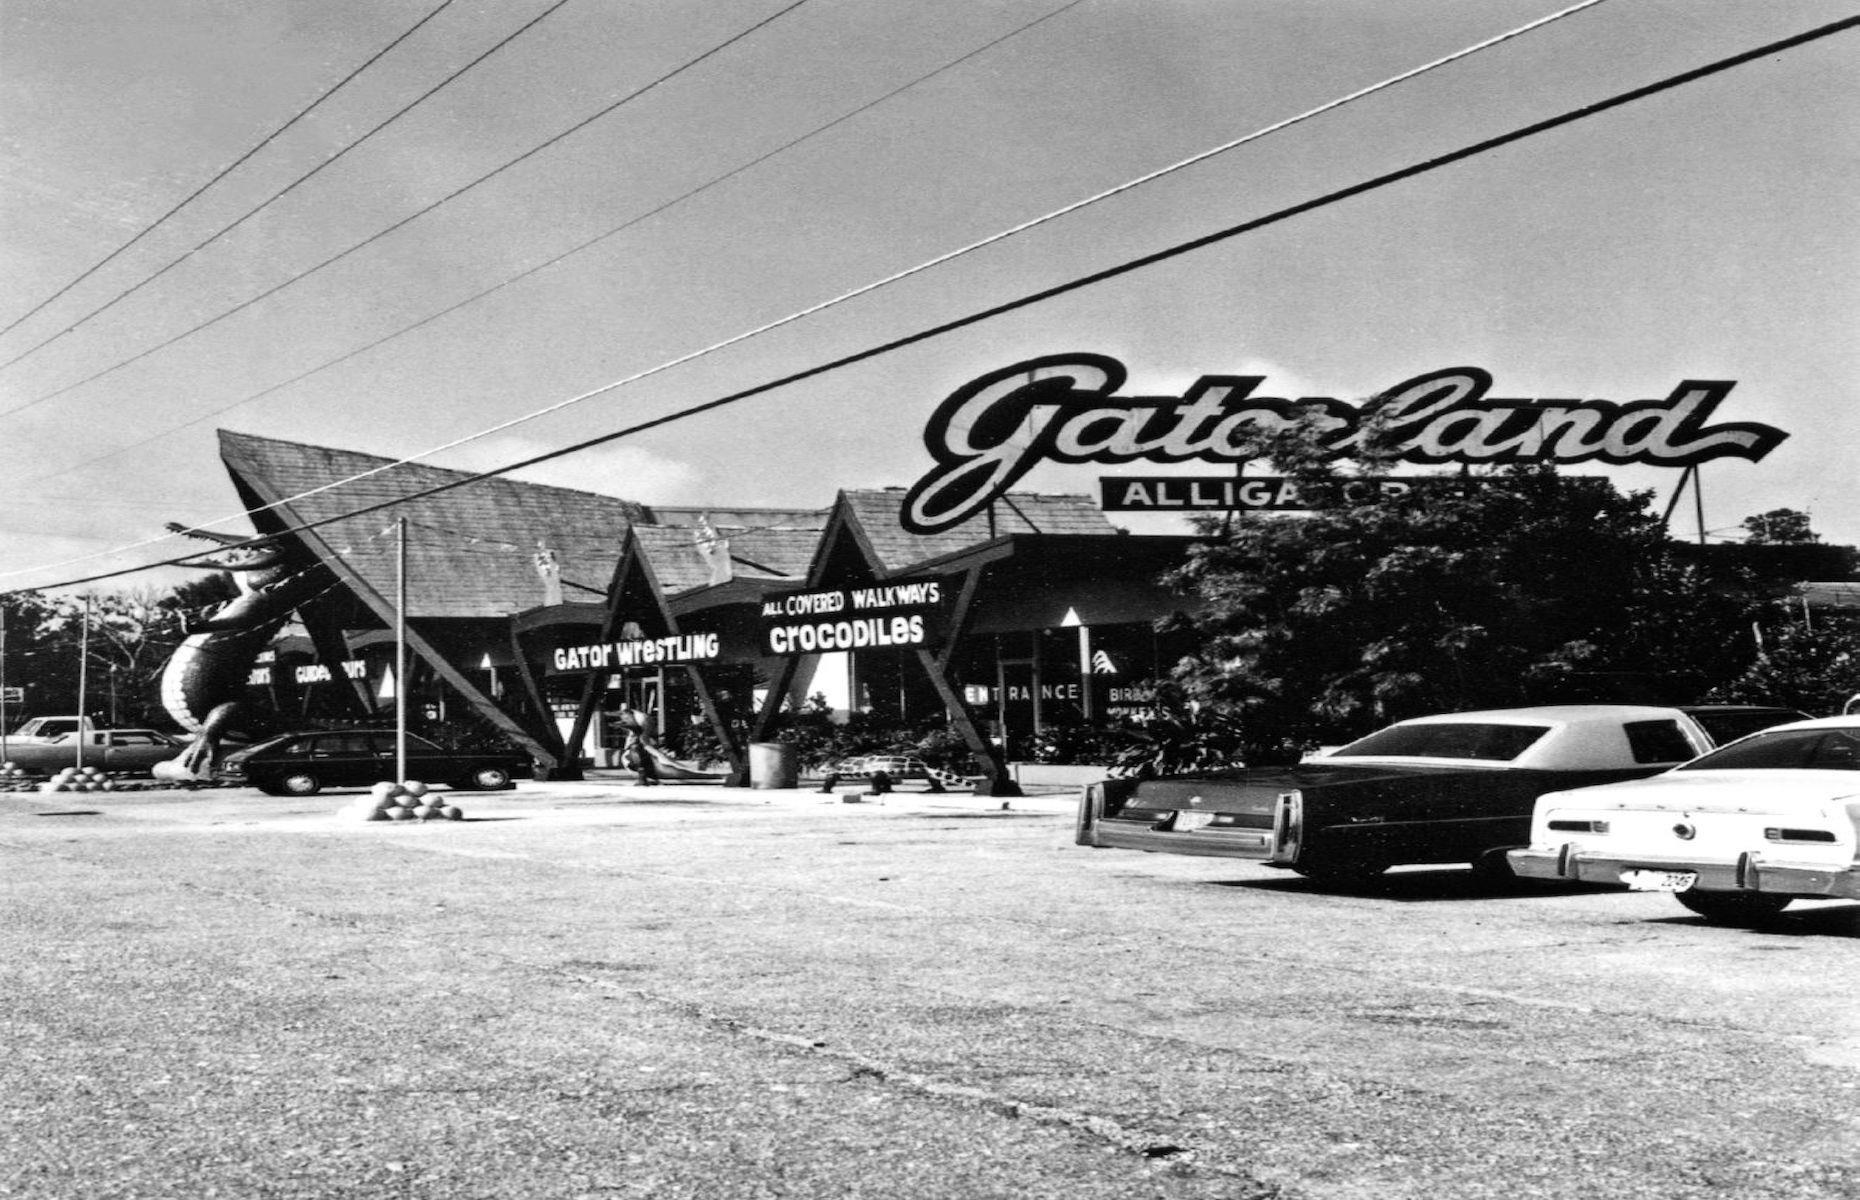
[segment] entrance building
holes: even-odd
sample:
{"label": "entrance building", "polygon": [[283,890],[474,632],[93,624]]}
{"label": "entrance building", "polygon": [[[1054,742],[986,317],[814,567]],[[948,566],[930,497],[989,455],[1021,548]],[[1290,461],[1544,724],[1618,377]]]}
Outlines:
{"label": "entrance building", "polygon": [[748,745],[777,738],[786,715],[821,701],[841,719],[855,712],[908,724],[947,723],[982,765],[991,791],[1011,791],[1004,764],[1089,721],[1138,710],[1179,652],[1156,624],[1186,602],[1158,581],[1185,557],[1194,538],[1128,535],[1111,525],[1090,497],[1008,493],[962,524],[931,534],[908,533],[901,522],[903,489],[847,490],[823,510],[666,507],[552,487],[221,431],[221,454],[258,530],[329,570],[337,585],[298,610],[299,626],[253,667],[245,699],[272,708],[280,724],[377,717],[393,710],[393,634],[400,536],[406,536],[410,710],[428,720],[477,723],[516,743],[549,775],[616,763],[621,708],[646,713],[663,740],[710,749],[724,777],[746,782]]}

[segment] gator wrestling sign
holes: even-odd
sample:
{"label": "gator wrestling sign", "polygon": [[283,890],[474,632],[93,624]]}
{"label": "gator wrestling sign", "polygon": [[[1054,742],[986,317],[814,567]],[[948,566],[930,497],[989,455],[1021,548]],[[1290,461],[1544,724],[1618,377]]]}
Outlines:
{"label": "gator wrestling sign", "polygon": [[1036,358],[990,372],[942,400],[925,427],[924,440],[935,465],[907,491],[900,523],[910,532],[930,535],[971,519],[1039,464],[1211,462],[1237,464],[1259,458],[1258,438],[1297,424],[1311,424],[1331,458],[1347,458],[1362,444],[1371,413],[1395,461],[1420,464],[1609,463],[1686,467],[1714,458],[1761,459],[1789,435],[1773,427],[1749,422],[1709,423],[1734,382],[1684,379],[1665,398],[1630,401],[1506,398],[1489,395],[1494,378],[1479,367],[1454,367],[1419,375],[1387,389],[1360,408],[1326,396],[1291,399],[1255,395],[1265,377],[1204,375],[1181,396],[1126,397],[1115,394],[1127,378],[1123,364],[1105,355],[1078,353]]}

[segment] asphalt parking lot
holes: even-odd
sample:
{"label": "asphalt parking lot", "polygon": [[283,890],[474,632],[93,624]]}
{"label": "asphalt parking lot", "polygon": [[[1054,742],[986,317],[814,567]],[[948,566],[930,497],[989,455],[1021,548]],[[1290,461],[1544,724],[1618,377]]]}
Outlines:
{"label": "asphalt parking lot", "polygon": [[285,800],[239,791],[0,795],[5,927],[0,1195],[43,1197],[821,1197],[1860,1197],[1860,904],[1802,905],[1765,930],[1712,928],[1657,894],[1477,887],[1464,870],[1401,870],[1374,892],[1343,896],[1250,864],[1073,847],[1069,795],[1002,801],[906,792],[863,804],[812,792],[526,782],[513,792],[459,795],[463,822],[361,822],[351,792]]}

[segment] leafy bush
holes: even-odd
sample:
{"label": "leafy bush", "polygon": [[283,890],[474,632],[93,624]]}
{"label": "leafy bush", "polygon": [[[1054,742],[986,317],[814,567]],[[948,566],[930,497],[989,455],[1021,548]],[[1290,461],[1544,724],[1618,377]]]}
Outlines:
{"label": "leafy bush", "polygon": [[793,713],[776,737],[779,742],[795,747],[802,770],[815,771],[842,760],[877,755],[916,755],[931,765],[964,774],[979,774],[979,764],[959,733],[943,721],[933,720],[912,724],[862,712],[852,712],[844,722],[836,722],[824,694],[814,694],[799,712]]}
{"label": "leafy bush", "polygon": [[[1131,720],[1121,732],[1123,743],[1108,760],[1114,775],[1144,777],[1239,766],[1246,757],[1242,721],[1236,713],[1217,705],[1189,700],[1178,685],[1165,684],[1158,687],[1150,716]],[[1261,765],[1275,761],[1297,761],[1305,746],[1255,747],[1251,760]]]}

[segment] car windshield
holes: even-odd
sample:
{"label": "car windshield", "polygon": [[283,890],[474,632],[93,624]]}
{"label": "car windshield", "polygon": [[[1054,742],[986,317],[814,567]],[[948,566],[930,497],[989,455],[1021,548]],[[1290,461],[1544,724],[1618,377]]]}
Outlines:
{"label": "car windshield", "polygon": [[1762,770],[1860,770],[1860,728],[1780,731],[1760,733],[1701,757],[1679,768],[1686,771],[1719,769]]}
{"label": "car windshield", "polygon": [[1500,761],[1509,761],[1516,758],[1550,731],[1550,726],[1461,722],[1423,722],[1390,727],[1333,751],[1330,757],[1414,757]]}

